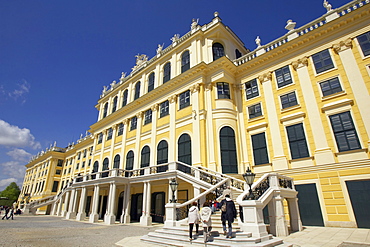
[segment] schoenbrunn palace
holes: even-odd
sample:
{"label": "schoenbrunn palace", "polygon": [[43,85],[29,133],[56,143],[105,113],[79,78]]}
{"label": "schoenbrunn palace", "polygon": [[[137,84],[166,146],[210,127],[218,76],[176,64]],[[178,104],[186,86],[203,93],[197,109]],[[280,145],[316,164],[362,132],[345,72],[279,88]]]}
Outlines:
{"label": "schoenbrunn palace", "polygon": [[[168,47],[159,45],[155,56],[138,55],[132,71],[105,87],[95,107],[98,111],[98,118],[85,135],[66,148],[52,146],[34,157],[28,163],[18,204],[25,212],[56,215],[80,221],[96,222],[102,221],[106,224],[138,222],[146,227],[155,222],[174,227],[187,217],[187,208],[194,201],[202,202],[220,197],[224,188],[230,187],[237,206],[243,209],[245,230],[254,223],[254,230],[261,233],[261,224],[270,222],[270,231],[276,235],[286,235],[286,221],[292,229],[299,229],[303,226],[370,227],[370,215],[367,204],[370,197],[370,17],[370,0],[355,0],[341,7],[323,9],[324,15],[298,28],[293,20],[287,20],[285,35],[267,44],[256,38],[256,48],[252,51],[245,48],[243,43],[233,31],[223,23],[217,12],[209,23],[201,25],[194,19],[187,34],[173,36]],[[256,176],[250,190],[243,176],[249,168]]]}

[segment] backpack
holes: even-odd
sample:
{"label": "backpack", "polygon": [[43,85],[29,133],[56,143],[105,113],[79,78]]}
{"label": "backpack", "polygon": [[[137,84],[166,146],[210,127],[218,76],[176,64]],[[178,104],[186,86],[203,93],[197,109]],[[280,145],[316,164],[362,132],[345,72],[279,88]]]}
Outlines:
{"label": "backpack", "polygon": [[221,211],[224,212],[226,212],[227,211],[226,202],[224,202],[221,207]]}

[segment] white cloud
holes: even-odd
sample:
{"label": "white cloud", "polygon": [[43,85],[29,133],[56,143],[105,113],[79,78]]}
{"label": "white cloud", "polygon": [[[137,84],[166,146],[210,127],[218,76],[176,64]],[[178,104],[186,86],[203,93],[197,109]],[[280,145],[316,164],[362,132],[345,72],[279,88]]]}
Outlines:
{"label": "white cloud", "polygon": [[26,162],[30,159],[32,155],[26,151],[22,149],[14,149],[14,150],[7,152],[7,156],[8,155],[13,158],[13,159],[17,161]]}
{"label": "white cloud", "polygon": [[35,149],[41,148],[41,146],[39,142],[35,142],[35,137],[31,134],[29,129],[25,128],[21,129],[17,126],[10,125],[10,124],[2,120],[0,120],[0,145],[18,147],[31,147]]}
{"label": "white cloud", "polygon": [[[4,190],[11,182],[17,182],[17,179],[15,178],[7,178],[5,179],[1,179],[0,182],[0,191]],[[17,185],[19,186],[18,182]]]}
{"label": "white cloud", "polygon": [[9,93],[9,96],[14,99],[16,100],[20,100],[23,102],[21,102],[22,104],[26,102],[26,100],[25,96],[30,90],[30,85],[26,80],[22,80],[24,81],[20,84],[17,84],[18,88],[13,90],[13,91]]}
{"label": "white cloud", "polygon": [[2,169],[2,173],[8,175],[13,178],[18,179],[23,179],[24,177],[26,168],[23,163],[16,161],[11,161],[0,164],[0,165]]}

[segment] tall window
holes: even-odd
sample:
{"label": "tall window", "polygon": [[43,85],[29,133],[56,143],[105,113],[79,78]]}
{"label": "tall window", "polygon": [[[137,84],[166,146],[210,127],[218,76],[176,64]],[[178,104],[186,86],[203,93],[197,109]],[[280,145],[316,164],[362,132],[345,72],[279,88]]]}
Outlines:
{"label": "tall window", "polygon": [[289,66],[285,66],[285,67],[278,69],[275,71],[276,81],[277,79],[278,88],[279,88],[292,83],[292,79],[291,74],[289,68]]}
{"label": "tall window", "polygon": [[312,55],[312,57],[316,71],[316,73],[320,73],[330,69],[334,68],[334,65],[332,60],[328,49],[327,49]]}
{"label": "tall window", "polygon": [[[141,168],[148,167],[150,163],[150,148],[147,146],[143,147],[143,148],[141,152]],[[140,173],[142,175],[144,175],[144,170],[141,170]]]}
{"label": "tall window", "polygon": [[280,96],[282,106],[282,110],[283,109],[293,106],[298,105],[298,104],[295,92],[290,92],[290,93]]}
{"label": "tall window", "polygon": [[145,112],[145,117],[144,124],[148,124],[152,122],[152,110],[150,109],[146,111]]}
{"label": "tall window", "polygon": [[98,144],[102,143],[103,137],[103,133],[99,133],[98,136]]}
{"label": "tall window", "polygon": [[[134,160],[134,153],[133,151],[129,151],[126,156],[126,165],[125,170],[133,170]],[[130,177],[132,173],[133,172],[126,172],[125,175],[126,177]]]}
{"label": "tall window", "polygon": [[234,130],[230,127],[226,126],[221,129],[219,135],[220,146],[221,158],[222,172],[225,173],[238,173],[237,155],[236,151],[235,136]]}
{"label": "tall window", "polygon": [[287,131],[290,149],[292,159],[297,159],[307,157],[309,157],[309,154],[306,140],[302,123],[298,124],[286,127]]}
{"label": "tall window", "polygon": [[137,117],[135,116],[131,118],[130,129],[131,131],[136,129],[137,127]]}
{"label": "tall window", "polygon": [[250,81],[245,83],[245,87],[247,100],[255,97],[259,96],[258,85],[257,86],[257,81],[258,80],[254,79]]}
{"label": "tall window", "polygon": [[134,159],[134,153],[133,151],[129,151],[127,154],[126,159],[126,168],[127,170],[131,170],[133,169]]}
{"label": "tall window", "polygon": [[118,133],[117,134],[118,136],[123,135],[124,125],[125,124],[121,123],[118,125]]}
{"label": "tall window", "polygon": [[365,56],[366,56],[370,55],[370,31],[368,32],[358,36],[357,39],[359,43],[361,48],[364,55]]}
{"label": "tall window", "polygon": [[165,64],[163,68],[163,83],[164,83],[170,80],[171,78],[171,66],[170,62],[169,62]]}
{"label": "tall window", "polygon": [[225,55],[224,52],[224,48],[222,44],[218,43],[214,43],[212,46],[213,57],[213,61],[218,60],[216,59],[220,58]]}
{"label": "tall window", "polygon": [[218,81],[217,86],[218,99],[230,99],[230,95],[229,84],[225,82],[219,82]]}
{"label": "tall window", "polygon": [[126,89],[123,93],[123,98],[122,107],[126,105],[127,105],[128,95],[128,90]]}
{"label": "tall window", "polygon": [[190,105],[190,90],[188,90],[180,94],[179,99],[180,101],[179,108],[182,109]]}
{"label": "tall window", "polygon": [[259,103],[248,107],[249,120],[250,119],[263,115],[262,114],[261,103]]}
{"label": "tall window", "polygon": [[187,50],[182,54],[181,59],[181,73],[182,73],[188,70],[189,68],[190,70],[190,54],[188,50]]}
{"label": "tall window", "polygon": [[57,192],[58,187],[59,183],[59,181],[54,181],[53,183],[52,192]]}
{"label": "tall window", "polygon": [[108,103],[105,103],[103,113],[103,117],[104,119],[107,115],[108,111]]}
{"label": "tall window", "polygon": [[113,129],[111,128],[109,128],[107,132],[107,140],[111,140],[112,139]]}
{"label": "tall window", "polygon": [[338,149],[341,152],[351,150],[360,149],[361,147],[359,139],[352,119],[350,112],[344,112],[342,113],[330,116],[330,119],[332,127],[335,137]]}
{"label": "tall window", "polygon": [[338,78],[333,78],[331,79],[320,83],[320,85],[323,97],[324,96],[326,96],[337,93],[337,92],[341,92],[343,91],[341,87],[341,85]]}
{"label": "tall window", "polygon": [[153,71],[149,76],[148,81],[148,92],[152,91],[154,88],[155,75]]}
{"label": "tall window", "polygon": [[[94,173],[98,172],[99,168],[99,162],[97,161],[95,161],[93,165],[93,168],[92,173]],[[95,179],[96,175],[92,175],[92,178]],[[67,172],[70,173],[70,172],[71,171]]]}
{"label": "tall window", "polygon": [[[178,140],[178,161],[182,162],[189,165],[192,165],[192,161],[191,144],[191,139],[189,135],[187,134],[182,134]],[[186,173],[190,173],[190,169],[188,167],[182,166],[178,166],[178,169]]]}
{"label": "tall window", "polygon": [[114,97],[112,111],[113,114],[116,110],[117,108],[117,105],[118,97],[116,97],[118,96]]}
{"label": "tall window", "polygon": [[119,168],[120,162],[120,156],[121,155],[117,154],[114,159],[113,168]]}
{"label": "tall window", "polygon": [[166,101],[161,103],[160,106],[160,117],[163,117],[168,115],[169,113],[169,102],[168,100]]}
{"label": "tall window", "polygon": [[167,141],[163,140],[161,141],[160,141],[157,147],[157,164],[169,163],[168,162],[168,145]]}
{"label": "tall window", "polygon": [[252,141],[253,151],[254,161],[255,165],[257,165],[269,163],[269,157],[268,157],[266,141],[265,137],[265,133],[259,133],[261,134],[252,135]]}
{"label": "tall window", "polygon": [[[106,158],[103,160],[103,164],[102,171],[110,170],[109,169],[109,160],[110,159]],[[109,173],[110,172],[103,172],[102,175],[102,177],[108,177]]]}
{"label": "tall window", "polygon": [[140,90],[141,82],[140,81],[136,83],[135,88],[134,100],[138,99],[140,96]]}

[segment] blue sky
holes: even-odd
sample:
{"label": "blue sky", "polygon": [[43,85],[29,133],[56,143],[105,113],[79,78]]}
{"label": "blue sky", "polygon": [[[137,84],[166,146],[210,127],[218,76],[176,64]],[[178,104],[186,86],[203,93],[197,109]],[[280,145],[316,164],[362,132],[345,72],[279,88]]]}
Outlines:
{"label": "blue sky", "polygon": [[[169,45],[174,34],[182,35],[189,32],[192,18],[199,18],[199,25],[207,24],[212,20],[214,12],[218,11],[223,23],[231,28],[251,51],[256,48],[255,39],[259,35],[263,45],[283,35],[287,32],[284,28],[288,19],[295,21],[298,28],[326,13],[321,0],[280,0],[251,1],[245,0],[217,0],[213,1],[199,0],[178,1],[174,0],[59,0],[22,0],[0,0],[0,191],[14,181],[21,187],[23,180],[25,167],[31,156],[48,147],[56,141],[58,147],[64,147],[78,139],[97,119],[98,113],[95,106],[103,87],[120,78],[122,72],[130,73],[138,53],[153,57],[158,44]],[[349,0],[328,0],[334,9],[346,4]]]}

